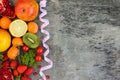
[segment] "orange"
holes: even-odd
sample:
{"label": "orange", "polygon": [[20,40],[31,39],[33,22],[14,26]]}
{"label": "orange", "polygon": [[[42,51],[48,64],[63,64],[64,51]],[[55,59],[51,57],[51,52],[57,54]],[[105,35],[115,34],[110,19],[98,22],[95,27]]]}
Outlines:
{"label": "orange", "polygon": [[1,28],[6,29],[8,29],[11,22],[11,19],[5,16],[3,16],[0,20],[0,24]]}
{"label": "orange", "polygon": [[17,47],[18,46],[23,46],[23,42],[22,38],[18,37],[14,37],[12,40],[12,45]]}
{"label": "orange", "polygon": [[5,51],[10,47],[11,43],[11,37],[7,30],[1,29],[0,30],[0,52],[4,52]]}
{"label": "orange", "polygon": [[8,58],[13,59],[15,59],[18,54],[19,51],[17,47],[13,46],[8,50],[7,54]]}
{"label": "orange", "polygon": [[28,32],[33,33],[37,33],[38,29],[38,27],[37,23],[33,22],[29,22],[27,26],[28,26]]}

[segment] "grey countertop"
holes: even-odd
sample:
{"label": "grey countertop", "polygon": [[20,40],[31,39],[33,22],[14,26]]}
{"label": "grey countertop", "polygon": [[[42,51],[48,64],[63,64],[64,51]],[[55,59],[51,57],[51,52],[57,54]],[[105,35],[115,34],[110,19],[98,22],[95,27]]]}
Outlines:
{"label": "grey countertop", "polygon": [[[120,8],[119,3],[120,5],[120,0],[48,0],[47,7],[48,15],[46,16],[50,21],[50,25],[46,28],[50,33],[51,37],[49,41],[47,43],[50,47],[50,53],[49,57],[53,60],[54,64],[53,68],[47,71],[44,72],[52,77],[51,78],[50,80],[120,80]],[[34,79],[32,80],[36,80],[38,79]]]}
{"label": "grey countertop", "polygon": [[120,5],[120,0],[49,0],[47,8],[48,12],[47,18],[50,20],[50,24],[47,29],[50,33],[51,34],[51,38],[48,42],[49,45],[51,50],[50,54],[50,58],[54,61],[54,67],[50,70],[48,71],[51,76],[51,80],[120,80],[120,8],[119,3]]}

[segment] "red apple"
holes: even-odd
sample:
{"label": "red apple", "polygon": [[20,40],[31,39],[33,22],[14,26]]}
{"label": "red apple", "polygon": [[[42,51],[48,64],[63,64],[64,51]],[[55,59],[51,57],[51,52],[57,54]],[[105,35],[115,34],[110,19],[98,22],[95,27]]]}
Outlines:
{"label": "red apple", "polygon": [[39,9],[39,6],[37,2],[35,1],[37,0],[18,0],[15,5],[15,12],[18,18],[24,20],[25,21],[29,21],[33,20],[37,17]]}

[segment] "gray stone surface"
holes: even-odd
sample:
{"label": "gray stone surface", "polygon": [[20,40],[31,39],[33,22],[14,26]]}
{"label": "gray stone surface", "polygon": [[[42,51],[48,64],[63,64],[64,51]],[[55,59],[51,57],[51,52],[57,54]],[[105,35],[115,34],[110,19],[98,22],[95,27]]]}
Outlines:
{"label": "gray stone surface", "polygon": [[[52,69],[45,72],[46,74],[50,74],[51,78],[50,80],[120,80],[120,8],[119,3],[120,5],[120,0],[48,0],[47,6],[48,14],[46,17],[50,20],[50,25],[46,28],[50,33],[51,37],[49,41],[47,42],[50,47],[50,53],[49,57],[53,60],[54,64],[54,66]],[[33,80],[37,80],[35,77]],[[40,24],[42,23],[37,22]]]}
{"label": "gray stone surface", "polygon": [[54,62],[54,67],[50,70],[48,72],[51,76],[51,80],[120,80],[120,6],[119,8],[120,1],[118,0],[50,0],[47,7],[48,13],[47,17],[50,21],[50,24],[47,29],[49,32],[50,30],[51,38],[48,42],[50,46],[51,51],[50,53],[50,57]]}

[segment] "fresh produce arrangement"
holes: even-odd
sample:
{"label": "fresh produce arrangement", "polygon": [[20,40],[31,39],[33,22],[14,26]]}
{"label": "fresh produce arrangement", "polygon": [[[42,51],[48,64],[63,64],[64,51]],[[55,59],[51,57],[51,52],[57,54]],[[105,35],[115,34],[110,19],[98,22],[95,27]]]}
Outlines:
{"label": "fresh produce arrangement", "polygon": [[[43,60],[43,54],[45,50],[45,49],[40,41],[41,41],[38,36],[37,33],[39,29],[39,28],[35,20],[37,18],[39,9],[38,2],[37,4],[36,0],[17,0],[17,2],[13,5],[10,4],[9,0],[0,0],[0,17],[1,15],[0,22],[0,80],[32,80],[30,76],[32,75],[36,75],[38,72],[34,69],[37,68],[39,72],[39,70],[41,67],[42,66],[38,64]],[[46,78],[48,79],[51,77],[48,75],[46,75]]]}

